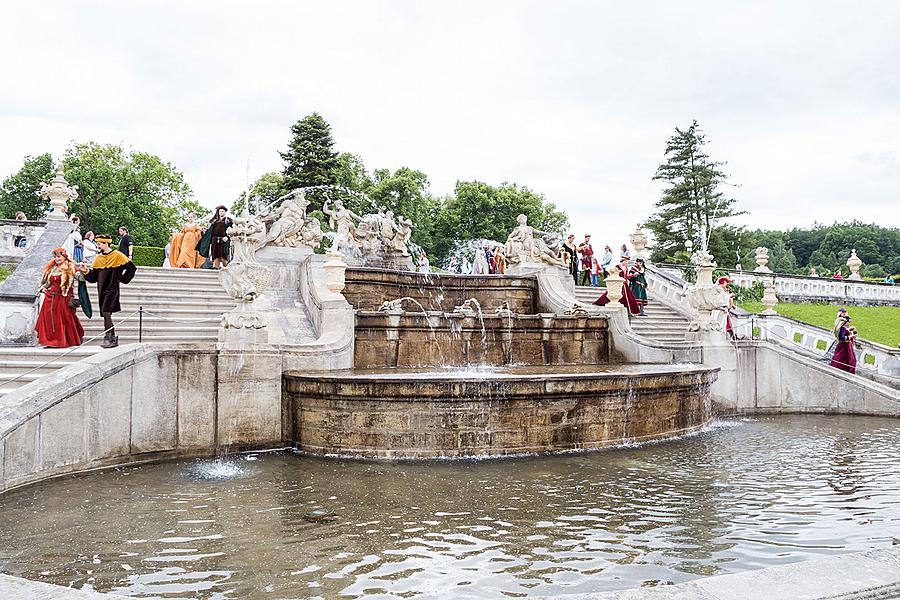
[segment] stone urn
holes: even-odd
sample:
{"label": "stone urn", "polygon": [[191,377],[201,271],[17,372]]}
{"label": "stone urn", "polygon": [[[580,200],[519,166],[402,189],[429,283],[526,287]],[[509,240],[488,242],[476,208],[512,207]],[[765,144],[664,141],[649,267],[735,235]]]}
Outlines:
{"label": "stone urn", "polygon": [[607,290],[607,296],[609,300],[609,304],[607,304],[606,308],[617,308],[622,306],[619,302],[623,296],[623,290],[625,279],[617,274],[616,270],[610,271],[605,279],[605,283]]}
{"label": "stone urn", "polygon": [[815,267],[811,267],[810,270],[809,276],[812,277],[819,277],[819,275]]}
{"label": "stone urn", "polygon": [[43,183],[39,191],[39,195],[45,200],[49,201],[51,210],[46,218],[58,220],[67,220],[67,205],[69,201],[74,200],[78,198],[77,186],[70,186],[64,176],[62,165],[60,163],[55,176],[49,183]]}
{"label": "stone urn", "polygon": [[856,250],[852,248],[851,254],[846,263],[850,271],[850,274],[847,279],[857,281],[863,280],[859,273],[860,268],[863,263],[856,254]]}
{"label": "stone urn", "polygon": [[341,293],[345,286],[345,272],[347,268],[347,264],[343,262],[341,253],[333,246],[326,254],[328,260],[324,263],[323,267],[325,274],[325,283],[327,288],[333,293],[337,294]]}
{"label": "stone urn", "polygon": [[764,315],[778,315],[774,308],[778,303],[778,299],[776,293],[776,288],[774,282],[770,282],[765,285],[765,290],[761,302],[765,307],[765,310],[760,313]]}
{"label": "stone urn", "polygon": [[639,223],[637,224],[635,232],[630,235],[630,240],[635,251],[634,257],[635,259],[639,258],[644,259],[645,262],[649,262],[649,258],[645,252],[647,247],[648,239],[641,228]]}
{"label": "stone urn", "polygon": [[755,258],[757,265],[753,272],[762,273],[771,273],[772,271],[767,265],[769,261],[768,249],[764,247],[758,247],[755,251]]}
{"label": "stone urn", "polygon": [[710,253],[704,250],[699,250],[693,255],[691,261],[695,268],[697,275],[696,283],[685,290],[686,295],[692,307],[698,311],[698,317],[689,324],[689,332],[722,331],[722,325],[718,320],[712,317],[712,312],[727,308],[730,296],[728,292],[712,281],[712,275],[717,265]]}

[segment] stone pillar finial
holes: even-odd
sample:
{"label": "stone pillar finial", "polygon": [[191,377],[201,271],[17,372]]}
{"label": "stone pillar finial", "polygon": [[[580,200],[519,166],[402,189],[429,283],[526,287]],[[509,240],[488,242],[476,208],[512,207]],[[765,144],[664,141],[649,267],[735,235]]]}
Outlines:
{"label": "stone pillar finial", "polygon": [[755,259],[758,265],[753,271],[757,273],[772,273],[771,269],[767,265],[769,258],[768,254],[769,250],[765,247],[757,247],[755,251]]}
{"label": "stone pillar finial", "polygon": [[644,233],[639,222],[636,226],[635,232],[630,235],[630,240],[635,251],[634,259],[640,258],[649,263],[649,258],[644,251],[647,247],[648,239]]}
{"label": "stone pillar finial", "polygon": [[343,262],[341,253],[340,253],[334,245],[326,254],[328,260],[324,263],[323,267],[325,271],[325,279],[326,287],[333,293],[337,294],[341,293],[345,286],[345,272],[347,268],[347,264]]}
{"label": "stone pillar finial", "polygon": [[623,296],[623,290],[625,282],[625,279],[618,274],[616,269],[612,269],[605,278],[605,285],[607,289],[607,296],[609,303],[606,308],[617,308],[622,306],[619,302]]}
{"label": "stone pillar finial", "polygon": [[717,265],[712,255],[708,251],[698,250],[692,257],[691,261],[695,268],[697,275],[695,284],[688,287],[685,292],[692,307],[698,311],[697,318],[689,324],[689,331],[691,335],[701,336],[705,332],[718,331],[722,330],[721,324],[712,316],[712,312],[728,306],[729,294],[712,280],[712,275]]}
{"label": "stone pillar finial", "polygon": [[47,216],[48,219],[61,220],[67,220],[67,205],[69,201],[78,198],[77,186],[70,186],[64,176],[63,167],[62,163],[59,163],[56,174],[50,182],[42,184],[38,193],[45,200],[49,201],[50,205],[50,212]]}
{"label": "stone pillar finial", "polygon": [[776,288],[773,280],[765,284],[765,292],[760,302],[765,306],[765,310],[760,313],[764,315],[777,315],[777,313],[774,309],[778,302],[778,298],[776,294]]}
{"label": "stone pillar finial", "polygon": [[846,263],[851,272],[847,279],[849,280],[860,281],[862,278],[859,273],[860,268],[863,263],[858,257],[855,249],[852,249],[851,254]]}

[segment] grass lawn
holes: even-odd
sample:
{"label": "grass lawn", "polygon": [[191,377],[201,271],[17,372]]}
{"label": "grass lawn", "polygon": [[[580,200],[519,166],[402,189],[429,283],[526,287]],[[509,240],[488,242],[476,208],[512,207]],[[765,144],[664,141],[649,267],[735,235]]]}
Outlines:
{"label": "grass lawn", "polygon": [[[845,305],[852,319],[851,323],[856,326],[860,338],[872,341],[892,347],[900,346],[900,307],[857,307]],[[783,316],[828,329],[832,329],[837,310],[841,307],[837,305],[813,304],[785,304],[779,303],[775,308],[776,312]],[[742,308],[752,313],[758,313],[765,309],[760,302],[748,302],[738,305]]]}

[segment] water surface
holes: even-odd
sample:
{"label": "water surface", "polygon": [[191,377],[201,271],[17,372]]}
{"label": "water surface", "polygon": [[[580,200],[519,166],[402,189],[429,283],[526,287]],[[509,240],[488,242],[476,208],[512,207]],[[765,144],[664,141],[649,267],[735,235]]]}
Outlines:
{"label": "water surface", "polygon": [[317,459],[291,453],[250,455],[225,463],[187,461],[125,468],[38,484],[0,497],[0,571],[54,583],[144,597],[182,598],[495,598],[572,594],[674,582],[890,545],[891,535],[900,535],[900,421],[880,418],[801,416],[722,422],[703,433],[675,441],[589,453],[519,459],[396,463]]}

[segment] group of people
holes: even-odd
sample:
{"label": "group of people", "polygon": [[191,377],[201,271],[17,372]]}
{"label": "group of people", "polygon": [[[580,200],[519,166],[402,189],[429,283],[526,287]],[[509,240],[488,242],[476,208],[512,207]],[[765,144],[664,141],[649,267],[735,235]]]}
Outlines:
{"label": "group of people", "polygon": [[192,213],[187,214],[188,221],[180,231],[174,231],[165,249],[165,257],[163,266],[174,268],[203,268],[207,261],[211,261],[212,268],[220,269],[228,264],[230,253],[230,241],[226,232],[234,221],[227,215],[228,209],[221,205],[216,208],[213,216],[208,223],[202,226],[196,220],[196,216]]}
{"label": "group of people", "polygon": [[[81,345],[84,335],[84,330],[75,311],[80,307],[89,319],[93,314],[86,283],[97,283],[98,306],[104,321],[104,340],[100,346],[104,348],[112,348],[119,345],[111,315],[121,310],[119,295],[120,285],[129,283],[137,270],[131,258],[133,246],[125,228],[119,228],[125,231],[119,245],[127,251],[128,255],[112,247],[112,237],[107,235],[91,235],[80,241],[80,260],[75,260],[65,247],[53,249],[50,261],[44,266],[38,295],[41,303],[35,327],[39,344],[46,347],[59,348]],[[88,263],[84,256],[86,241],[90,241],[89,248],[95,248],[94,255]],[[73,221],[78,230],[76,216]],[[66,241],[74,237],[70,234]]]}
{"label": "group of people", "polygon": [[590,234],[585,234],[584,239],[581,243],[576,244],[574,234],[570,234],[560,248],[560,257],[566,262],[570,274],[577,285],[599,287],[601,277],[605,278],[615,266],[629,262],[632,256],[626,245],[622,244],[618,257],[611,249],[610,245],[605,245],[602,256],[598,256],[592,247]]}
{"label": "group of people", "polygon": [[506,259],[502,246],[493,247],[484,244],[475,250],[474,256],[471,262],[466,255],[462,255],[460,259],[455,256],[451,257],[448,266],[448,270],[453,273],[480,275],[504,275],[506,271]]}

